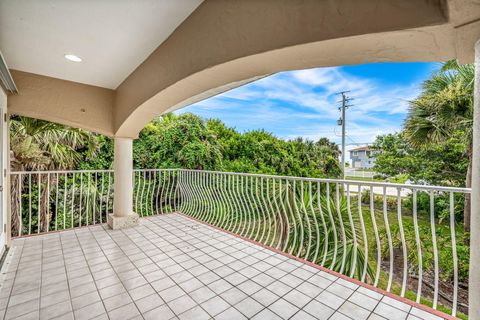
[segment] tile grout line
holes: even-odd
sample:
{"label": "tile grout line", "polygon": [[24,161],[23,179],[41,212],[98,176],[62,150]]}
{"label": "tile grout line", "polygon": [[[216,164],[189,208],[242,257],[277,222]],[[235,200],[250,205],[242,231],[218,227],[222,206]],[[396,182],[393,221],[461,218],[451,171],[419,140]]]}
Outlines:
{"label": "tile grout line", "polygon": [[[118,259],[127,259],[133,266],[132,271],[135,270],[152,287],[151,282],[168,278],[175,284],[163,290],[175,287],[179,288],[184,294],[195,302],[194,306],[177,314],[172,310],[167,302],[160,297],[163,301],[165,306],[171,310],[175,318],[195,308],[199,307],[213,318],[220,315],[231,308],[242,314],[236,305],[263,290],[267,290],[272,293],[275,299],[267,305],[259,304],[263,307],[251,317],[255,317],[266,309],[278,316],[270,307],[275,303],[282,299],[296,306],[284,297],[295,290],[308,297],[308,301],[291,316],[292,318],[301,311],[306,312],[304,308],[314,300],[325,305],[317,299],[322,293],[326,291],[344,300],[330,317],[336,313],[345,314],[339,310],[347,301],[368,311],[370,317],[381,302],[395,309],[398,308],[382,300],[387,296],[372,290],[381,296],[371,311],[354,302],[349,300],[356,292],[370,298],[377,300],[357,290],[361,288],[370,289],[350,281],[357,288],[353,289],[340,283],[338,279],[347,280],[328,273],[334,280],[327,278],[322,275],[326,271],[316,268],[316,272],[309,271],[305,266],[313,268],[309,264],[286,256],[262,246],[181,214],[167,214],[145,218],[146,224],[140,224],[139,228],[110,232],[102,225],[91,225],[84,229],[70,230],[72,238],[76,239],[80,248],[81,256],[85,261],[87,269],[93,280],[97,294],[99,290],[92,268],[105,264],[109,266],[132,301],[142,319],[144,315],[140,310],[121,280],[117,271],[112,262]],[[214,293],[212,297],[202,302],[202,304],[216,298],[222,299],[229,306],[212,317],[190,294],[201,288],[207,288]],[[298,289],[303,283],[315,284],[309,281],[315,276],[320,276],[329,281],[329,285],[319,291],[313,297]],[[45,255],[44,250],[54,238],[41,235],[40,270],[40,291],[38,315],[41,311],[42,291],[42,285],[44,281],[44,273],[52,269],[44,270],[44,259]],[[58,234],[58,240],[66,276],[70,305],[74,314],[70,286],[71,280],[68,276],[64,244],[62,240],[62,234]],[[19,271],[18,266],[23,258],[24,249],[31,246],[24,239],[4,312],[5,317]],[[165,274],[162,278],[151,281],[146,279],[147,275],[158,270],[146,272],[139,270],[149,265],[153,265]],[[233,289],[237,289],[246,296],[232,304],[221,295]],[[337,295],[327,289],[334,284],[341,286],[353,291],[345,298]],[[261,288],[249,295],[238,287],[250,280]],[[225,281],[231,287],[218,293],[208,286],[220,280]],[[267,287],[277,282],[288,287],[289,290],[279,295]],[[187,292],[182,285],[193,279],[197,279],[203,286]],[[301,281],[296,285],[292,286],[279,280],[286,275],[294,276]],[[259,275],[265,275],[274,280],[265,285],[252,280]],[[197,278],[208,273],[215,275],[216,279],[206,284]],[[175,275],[185,272],[193,277],[183,281],[175,280]],[[190,269],[201,266],[207,270],[197,275],[190,273]],[[226,280],[230,275],[240,275],[245,278],[241,282]],[[274,268],[285,273],[282,277],[270,275],[269,271]],[[136,249],[145,257],[131,260],[130,256]],[[169,273],[162,271],[171,266],[178,266],[182,270]],[[311,273],[308,277],[298,276],[293,272],[300,270]],[[249,268],[255,269],[255,276],[246,275],[241,272]],[[243,263],[239,269],[228,267],[233,263]],[[409,312],[399,309],[406,313],[408,318],[413,310],[414,306],[409,305]],[[225,273],[218,269],[225,268],[230,268],[234,272]],[[107,318],[110,318],[102,297],[100,296]],[[279,267],[284,264],[293,267],[288,271]],[[149,258],[148,264],[137,264],[137,262]],[[241,261],[247,257],[256,259],[245,263]],[[172,263],[166,267],[161,267],[161,261]],[[190,261],[194,261],[196,265],[183,267]],[[149,250],[154,250],[160,253],[150,256]],[[279,259],[279,262],[267,261],[271,257]],[[151,258],[161,255],[162,259],[155,261]],[[130,302],[110,310],[112,311],[130,304]],[[102,242],[107,239],[111,239],[110,245]],[[89,240],[86,247],[80,240]],[[113,250],[117,249],[122,253],[121,257]],[[96,259],[106,259],[97,264]],[[153,287],[155,294],[159,295],[159,291]],[[105,271],[108,267],[104,267],[97,272]],[[110,276],[105,276],[97,280],[105,279]],[[231,262],[224,263],[225,258]],[[94,260],[94,265],[88,262]],[[83,294],[79,297],[89,294],[91,292]],[[95,256],[97,252],[102,256]],[[155,241],[161,239],[160,243]],[[162,249],[164,242],[166,246]]]}
{"label": "tile grout line", "polygon": [[[302,292],[297,290],[300,285],[306,282],[316,274],[312,273],[310,277],[306,279],[299,278],[292,273],[296,270],[303,268],[301,267],[295,266],[295,268],[290,271],[286,272],[286,271],[279,269],[285,273],[285,275],[290,275],[301,280],[300,284],[294,287],[292,287],[286,284],[279,279],[272,277],[274,280],[274,282],[277,281],[290,287],[290,290],[284,293],[282,297],[279,297],[266,306],[261,305],[265,308],[260,310],[251,317],[253,317],[257,315],[267,308],[269,310],[278,316],[280,316],[269,308],[273,304],[281,299],[285,300],[285,301],[290,304],[292,303],[284,299],[287,294],[295,290],[303,294]],[[259,274],[264,274],[270,277],[266,272],[269,269],[261,271],[250,265],[244,268],[250,267],[254,268],[259,271]],[[266,287],[273,283],[273,282],[266,286],[259,284],[261,288],[267,290],[270,292],[272,291]],[[306,305],[315,299],[317,297],[311,298],[308,296],[310,299]],[[258,251],[261,252],[265,248],[259,247]],[[281,262],[281,264],[290,262],[286,260]],[[298,308],[297,312],[294,315],[304,308]],[[241,252],[249,248],[245,248],[240,250]],[[326,290],[325,287],[317,296],[322,292]],[[272,267],[277,267],[268,263]],[[250,299],[253,294],[248,296]],[[258,259],[256,263],[262,260]],[[253,280],[252,281],[258,284],[258,283]],[[277,295],[274,293],[275,297]],[[238,302],[245,300],[245,299]],[[242,282],[243,283],[246,281]],[[261,290],[257,291],[258,292]]]}
{"label": "tile grout line", "polygon": [[[106,254],[94,233],[90,230],[89,230],[93,238],[102,252],[109,264],[113,271],[115,275],[118,279],[128,295],[132,301],[132,302],[143,319],[143,315],[138,308],[128,289],[124,285],[124,284],[117,271],[111,263],[111,259],[108,259],[108,254]],[[112,241],[122,252],[124,255],[135,267],[137,269],[135,265],[132,262],[128,256],[115,240],[109,233],[105,228],[109,228],[104,225],[102,228],[102,233],[105,233]],[[97,289],[98,292],[108,318],[110,318],[109,312],[118,309],[127,305],[128,304],[117,307],[109,311],[106,307],[103,299],[100,294],[100,290]],[[122,231],[123,235],[125,233]],[[107,286],[106,288],[111,286]]]}
{"label": "tile grout line", "polygon": [[[186,292],[175,280],[170,277],[170,275],[166,274],[175,285],[182,289],[189,298],[193,300],[196,304],[195,306],[182,312],[178,315],[174,313],[177,317],[178,316],[188,311],[193,309],[198,306],[199,307],[212,317],[214,317],[209,314],[207,310],[204,309],[201,305],[201,303],[199,303],[190,296],[190,292]],[[216,296],[217,297],[221,298],[223,300],[220,296],[220,294],[214,294],[216,295],[202,302],[203,303],[204,303],[212,299]],[[186,269],[181,266],[180,267],[185,271],[189,273],[193,278],[197,278],[198,277],[192,274]],[[200,262],[193,257],[190,258],[194,260],[198,263],[203,266],[203,263]],[[203,286],[208,287],[208,285],[204,284],[202,281],[197,279],[197,280],[201,282]],[[167,254],[169,253],[165,253],[170,259],[174,259],[172,257]],[[175,249],[182,251],[183,253],[189,255],[186,253],[182,250],[178,248]],[[172,234],[172,235],[176,237],[176,235],[175,235],[169,231],[166,232],[168,232]],[[178,272],[171,275],[174,275],[181,272],[181,271]],[[229,306],[233,307],[227,301],[226,303],[230,305]],[[199,275],[199,276],[208,272],[208,271]],[[179,297],[172,300],[173,301],[179,298],[181,297]],[[214,256],[211,261],[215,260]],[[214,272],[213,270],[209,269],[209,271]],[[174,262],[178,265],[180,263],[176,262]],[[192,291],[192,292],[196,290],[201,288],[201,287]],[[195,248],[199,251],[201,249]],[[218,281],[219,280],[216,280],[211,283]],[[218,276],[225,281],[222,277]],[[179,230],[181,229],[177,228],[175,229]],[[188,279],[184,282],[189,281]],[[213,293],[214,291],[210,289]],[[157,224],[153,223],[154,224],[158,226]],[[231,289],[226,290],[227,291]],[[168,302],[165,303],[168,304]]]}
{"label": "tile grout line", "polygon": [[[317,273],[312,273],[312,274],[309,278],[305,279],[299,278],[292,273],[296,270],[301,269],[306,270],[301,267],[297,267],[288,272],[286,272],[286,275],[291,275],[303,281],[298,285],[294,287],[291,287],[291,290],[287,291],[283,296],[273,301],[262,309],[252,316],[253,317],[260,313],[265,309],[269,309],[272,312],[278,316],[281,316],[277,314],[272,310],[268,308],[281,299],[282,299],[288,302],[286,303],[292,303],[282,298],[285,296],[289,293],[294,291],[295,290],[305,295],[305,294],[298,290],[297,288],[302,284],[306,282],[314,276],[319,274]],[[352,290],[352,292],[349,296],[348,298],[340,298],[344,300],[342,304],[343,305],[348,299],[356,290],[359,286],[354,290],[350,288],[348,288],[339,283],[337,283],[337,280],[341,278],[337,278],[330,283],[328,287],[321,289],[323,290],[319,293],[313,298],[311,298],[307,295],[310,299],[308,303],[307,303],[301,308],[297,308],[300,309],[296,311],[292,316],[292,317],[296,314],[301,311],[303,311],[303,308],[314,300],[320,303],[322,303],[315,299],[317,299],[319,295],[325,291],[327,291],[332,294],[335,294],[327,290],[332,284],[336,283],[341,286],[346,288]],[[341,312],[342,311],[338,311],[341,306],[341,304],[337,309],[333,309],[335,314],[335,312]],[[263,289],[270,291],[266,286],[260,285]],[[364,308],[362,308],[369,312],[369,316],[373,311],[374,310],[371,311]],[[264,272],[266,271],[260,271],[261,274],[266,274],[267,276],[269,275]],[[274,278],[276,282],[277,281],[283,282],[279,279]],[[259,246],[257,247],[262,248],[258,250],[265,250],[263,247]],[[281,263],[287,262],[287,264],[289,260],[286,260]],[[242,251],[249,248],[247,248],[240,250]],[[271,264],[269,264],[273,267],[276,267]],[[301,263],[305,266],[307,264]],[[246,298],[240,301],[238,302],[240,302],[246,299]],[[350,301],[350,303],[356,304]],[[306,312],[309,314],[311,313]]]}
{"label": "tile grout line", "polygon": [[[202,275],[207,273],[208,272],[212,272],[217,276],[220,278],[209,283],[210,284],[215,282],[219,280],[223,280],[230,284],[231,285],[228,281],[224,279],[224,277],[219,275],[213,270],[204,266],[204,264],[214,260],[218,261],[218,259],[209,255],[209,254],[205,252],[199,248],[195,247],[197,251],[198,250],[199,250],[210,257],[211,257],[211,260],[207,262],[203,263],[199,261],[194,257],[190,257],[194,260],[200,265],[208,269],[209,270],[197,276],[193,275],[189,271],[185,269],[185,271],[189,273],[195,278]],[[222,291],[219,295],[208,287],[208,284],[206,284],[200,280],[199,280],[202,284],[203,286],[208,288],[210,290],[215,293],[215,296],[210,298],[206,300],[201,303],[199,303],[193,299],[192,300],[196,302],[196,304],[202,308],[202,310],[204,310],[201,305],[202,304],[216,297],[218,297],[223,300],[224,300],[221,296]],[[233,304],[232,306],[228,301],[225,301],[229,306],[234,308]],[[185,311],[183,312],[186,312],[196,307],[192,307],[192,308]],[[181,230],[181,229],[175,226],[176,230]],[[172,280],[178,287],[178,284],[172,279]],[[198,237],[196,237],[190,236],[196,239],[198,239]],[[219,312],[221,313],[226,310],[226,309]],[[225,292],[231,289],[231,288],[224,291]],[[237,302],[238,303],[244,300],[243,298],[241,301]],[[184,252],[183,250],[179,249],[180,251]],[[209,313],[205,310],[208,315]],[[176,237],[176,236],[172,234],[172,235]],[[189,293],[185,294],[189,295]],[[157,225],[156,223],[153,224]],[[171,223],[168,224],[172,225]],[[182,269],[184,269],[183,266]],[[224,254],[227,255],[229,254]]]}
{"label": "tile grout line", "polygon": [[454,317],[432,308],[398,296],[377,287],[375,287],[344,275],[313,263],[307,260],[293,256],[293,255],[263,244],[249,238],[243,237],[230,231],[218,227],[188,215],[181,212],[177,212],[175,213],[210,227],[230,234],[246,241],[257,245],[273,252],[275,252],[292,259],[311,266],[328,273],[366,288],[400,302],[406,304],[438,317],[448,320],[449,319],[458,319]]}
{"label": "tile grout line", "polygon": [[[10,293],[8,295],[7,301],[5,305],[5,309],[3,311],[3,318],[6,318],[6,314],[8,309],[8,305],[10,301],[11,294],[15,283],[16,277],[18,270],[18,265],[15,271],[15,275],[13,276],[11,288],[9,289]],[[12,250],[12,247],[9,251],[7,258],[4,262],[3,266],[2,267],[2,275],[3,273],[3,268],[9,269],[10,265],[7,261],[8,260],[12,260],[16,250]],[[7,270],[5,270],[5,274],[2,278],[1,280],[2,286],[1,288],[3,289],[3,285],[6,277]],[[20,261],[23,250],[23,245],[22,247],[19,254],[20,255],[19,260]]]}
{"label": "tile grout line", "polygon": [[[64,251],[62,238],[60,234],[59,235],[60,249],[62,253],[62,256],[64,264],[65,275],[67,279],[66,279],[68,291],[70,305],[72,314],[74,315],[73,305],[72,300],[70,288],[70,280],[69,282],[67,267],[65,261],[65,253]],[[40,300],[42,300],[42,294],[40,294]]]}
{"label": "tile grout line", "polygon": [[[266,306],[262,305],[263,308],[256,313],[251,317],[253,317],[262,312],[263,310],[268,309],[275,314],[277,314],[272,310],[268,308],[280,299],[284,299],[287,303],[291,304],[292,303],[286,300],[282,297],[278,296],[277,299],[273,300],[271,303]],[[318,273],[312,273],[310,277],[306,279],[297,278],[303,281],[298,285],[295,287],[291,287],[291,289],[282,295],[284,296],[291,292],[295,290],[305,295],[305,294],[300,291],[297,290],[298,286],[306,282],[311,278]],[[299,269],[302,269],[302,267],[295,267],[297,268],[291,270],[290,272],[286,272],[286,274],[289,274],[295,277],[296,277],[292,272]],[[329,287],[322,289],[322,290],[316,297],[311,298],[308,296],[310,299],[308,303],[304,305],[306,305],[312,301],[316,299],[316,298],[320,293],[324,291]],[[260,271],[254,267],[252,268],[254,268],[259,271],[259,274],[263,274],[268,276],[271,277],[266,272],[267,270]],[[262,289],[257,291],[258,292],[262,290],[263,289],[268,290],[270,292],[272,291],[267,288],[268,286],[259,285]],[[247,295],[247,297],[237,302],[237,304],[252,296],[253,294],[251,295]],[[235,306],[227,302],[231,308],[232,307],[236,309]],[[280,280],[272,277],[275,281],[279,281],[282,283],[284,283]],[[247,277],[247,280],[243,281],[239,285],[247,281],[248,280],[252,280]],[[296,313],[297,313],[301,310],[303,310],[303,307],[298,309]],[[251,265],[247,265],[246,267],[242,269],[242,270],[252,266]],[[264,248],[260,247],[261,248],[256,250],[260,251],[265,249]],[[334,283],[339,279],[335,279],[330,285]],[[287,262],[288,264],[288,259],[282,262],[282,263]],[[249,248],[246,248],[239,250],[242,251]],[[228,282],[228,280],[226,280],[222,277],[220,278]],[[272,267],[276,267],[270,264],[269,264]],[[209,271],[214,272],[214,269]],[[218,259],[214,258],[214,259],[218,261]],[[262,261],[259,259],[257,259],[258,261]],[[221,294],[217,294],[218,297]],[[253,279],[252,281],[256,283]],[[273,294],[277,296],[275,293]],[[231,289],[226,290],[227,291]],[[352,293],[353,294],[354,290]]]}
{"label": "tile grout line", "polygon": [[[93,276],[93,271],[92,273],[91,267],[87,258],[85,255],[85,251],[80,240],[76,231],[73,231],[79,245],[81,251],[86,262],[87,267],[89,271],[89,273],[92,277],[94,284],[103,306],[105,311],[105,313],[108,319],[110,319],[110,317],[106,308],[103,300],[101,296],[100,295],[100,291]],[[91,226],[87,225],[87,228],[84,229],[87,230],[91,235]],[[94,304],[95,302],[92,303],[87,305],[80,308],[78,309],[81,309],[90,305]],[[85,295],[90,293],[90,292],[83,294]],[[75,314],[75,309],[74,312],[74,316],[76,319]],[[97,315],[93,317],[96,317],[101,315]],[[96,240],[95,237],[91,236]],[[100,248],[101,249],[103,254],[104,254],[102,249]],[[79,296],[80,297],[84,295]],[[97,244],[98,246],[98,241]]]}
{"label": "tile grout line", "polygon": [[[378,300],[378,301],[375,308],[371,311],[360,306],[358,306],[362,308],[365,309],[368,313],[369,311],[369,316],[374,313],[375,315],[376,313],[374,312],[376,307],[381,303],[383,299],[386,295],[380,293],[378,293],[382,295],[382,298]],[[408,316],[413,308],[414,306],[409,305],[409,307],[410,307],[408,312],[406,312],[395,307],[387,303],[386,304],[398,310],[406,313],[407,315]],[[354,290],[349,297],[350,299],[350,296],[360,287],[364,287],[359,285],[354,283],[354,284],[358,286],[357,289]],[[342,305],[347,301],[348,301],[353,304],[358,305],[353,302],[348,300],[348,298],[346,298]],[[198,221],[203,224],[204,224],[208,227],[213,227],[207,224],[202,221]],[[264,246],[257,245],[258,247],[263,248],[267,250],[269,250],[269,248],[265,248]],[[344,314],[340,311],[337,310],[342,306],[338,306],[340,307],[334,311]],[[310,266],[309,265],[301,261],[298,262],[302,263],[304,265]],[[245,241],[250,242],[248,239],[244,239],[240,238],[241,239]],[[343,279],[339,277],[337,277],[337,279],[333,282],[335,282],[339,279]],[[327,286],[322,292],[326,290],[329,288]],[[192,219],[193,221],[198,220],[196,219]],[[219,229],[215,227],[214,227],[213,229]],[[311,300],[315,300],[317,298],[315,298]],[[318,297],[321,293],[316,296]],[[295,259],[293,259],[297,261],[299,260]],[[185,216],[183,213],[182,216]],[[223,231],[225,230],[221,230],[219,231]],[[287,274],[291,274],[291,271],[290,273]],[[341,285],[340,282],[339,285]],[[303,309],[304,308],[300,309],[303,310]],[[226,232],[229,233],[231,232]],[[235,236],[237,235],[232,235]],[[370,288],[365,288],[368,289]]]}

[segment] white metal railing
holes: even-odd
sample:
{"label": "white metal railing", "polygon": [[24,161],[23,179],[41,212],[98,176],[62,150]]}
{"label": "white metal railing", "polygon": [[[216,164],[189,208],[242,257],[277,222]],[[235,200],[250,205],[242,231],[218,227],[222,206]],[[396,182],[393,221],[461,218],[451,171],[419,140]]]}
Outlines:
{"label": "white metal railing", "polygon": [[11,195],[12,236],[21,236],[60,230],[106,222],[106,215],[113,209],[113,171],[107,170],[79,170],[77,171],[40,171],[14,172],[10,173]]}
{"label": "white metal railing", "polygon": [[[433,307],[447,306],[453,315],[467,310],[466,293],[467,289],[468,246],[464,245],[460,215],[464,194],[470,193],[470,189],[431,186],[340,180],[174,169],[134,170],[133,210],[142,216],[174,212],[180,212],[218,227],[312,262],[362,281],[420,302],[422,297],[430,300]],[[107,222],[105,216],[113,211],[113,170],[84,170],[78,171],[11,172],[11,194],[12,236],[21,236]]]}
{"label": "white metal railing", "polygon": [[179,201],[179,190],[177,185],[178,169],[143,169],[141,170],[134,170],[134,210],[140,217],[158,214],[169,213],[177,211],[177,205]]}
{"label": "white metal railing", "polygon": [[[195,218],[277,249],[398,294],[403,297],[409,296],[418,302],[423,298],[430,299],[435,309],[443,305],[451,309],[453,316],[459,307],[466,313],[467,307],[466,299],[459,301],[459,281],[468,281],[464,274],[460,280],[459,268],[468,269],[468,258],[460,260],[457,251],[462,226],[457,227],[458,204],[463,202],[464,193],[469,193],[470,189],[458,188],[325,179],[186,170],[180,170],[178,178],[181,200],[180,211]],[[376,194],[380,188],[381,195]]]}
{"label": "white metal railing", "polygon": [[[11,199],[12,233],[13,237],[29,235],[97,224],[106,222],[107,214],[113,213],[113,184],[114,178],[112,170],[78,170],[74,171],[36,171],[14,172],[10,173],[11,185]],[[174,207],[174,196],[177,170],[162,169],[160,170],[134,170],[134,210],[141,216],[163,213],[172,212]]]}

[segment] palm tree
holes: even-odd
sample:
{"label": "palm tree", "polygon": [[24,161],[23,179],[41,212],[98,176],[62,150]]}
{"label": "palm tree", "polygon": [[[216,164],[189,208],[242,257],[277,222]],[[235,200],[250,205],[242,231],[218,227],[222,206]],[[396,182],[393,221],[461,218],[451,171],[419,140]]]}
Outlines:
{"label": "palm tree", "polygon": [[[47,121],[17,116],[13,116],[10,121],[10,147],[11,171],[53,170],[66,170],[74,168],[79,162],[85,158],[90,158],[94,156],[98,147],[96,136],[92,133],[80,129],[68,127]],[[12,232],[18,231],[21,208],[18,207],[18,200],[21,190],[17,190],[19,185],[18,176],[12,176]],[[43,192],[39,196],[43,209],[41,213],[42,226],[37,226],[42,230],[46,230],[46,216],[49,214],[48,209],[48,195],[43,187]],[[56,182],[52,178],[49,183],[52,185]]]}
{"label": "palm tree", "polygon": [[[429,144],[443,143],[453,137],[454,133],[462,132],[466,155],[469,161],[465,182],[465,187],[471,187],[473,116],[474,74],[474,64],[460,65],[455,59],[445,63],[439,71],[423,83],[423,89],[419,97],[411,102],[409,112],[405,124],[405,137],[413,147],[423,147]],[[470,229],[470,195],[466,193],[464,211],[464,231],[468,233]]]}

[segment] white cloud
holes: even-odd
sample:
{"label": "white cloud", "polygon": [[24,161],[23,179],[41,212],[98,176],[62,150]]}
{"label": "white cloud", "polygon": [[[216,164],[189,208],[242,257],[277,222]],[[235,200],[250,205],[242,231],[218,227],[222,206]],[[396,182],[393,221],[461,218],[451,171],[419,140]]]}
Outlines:
{"label": "white cloud", "polygon": [[354,106],[349,109],[347,115],[347,125],[348,143],[372,142],[376,135],[399,131],[408,108],[408,101],[414,98],[419,92],[419,83],[391,85],[385,84],[378,80],[355,76],[337,67],[285,72],[279,73],[256,81],[187,107],[178,112],[192,112],[208,118],[218,118],[242,131],[262,128],[273,133],[282,138],[289,139],[300,136],[312,139],[327,137],[336,142],[340,142],[340,129],[336,124],[339,114],[337,101],[341,98],[334,93],[344,90],[350,90],[349,96],[353,97]]}

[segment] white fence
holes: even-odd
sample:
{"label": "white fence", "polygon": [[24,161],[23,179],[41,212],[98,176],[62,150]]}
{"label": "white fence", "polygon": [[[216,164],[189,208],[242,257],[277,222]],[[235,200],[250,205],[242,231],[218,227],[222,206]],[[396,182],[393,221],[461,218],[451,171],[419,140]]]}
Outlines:
{"label": "white fence", "polygon": [[362,170],[345,170],[345,176],[348,177],[357,177],[368,178],[372,178],[375,176],[375,172]]}

